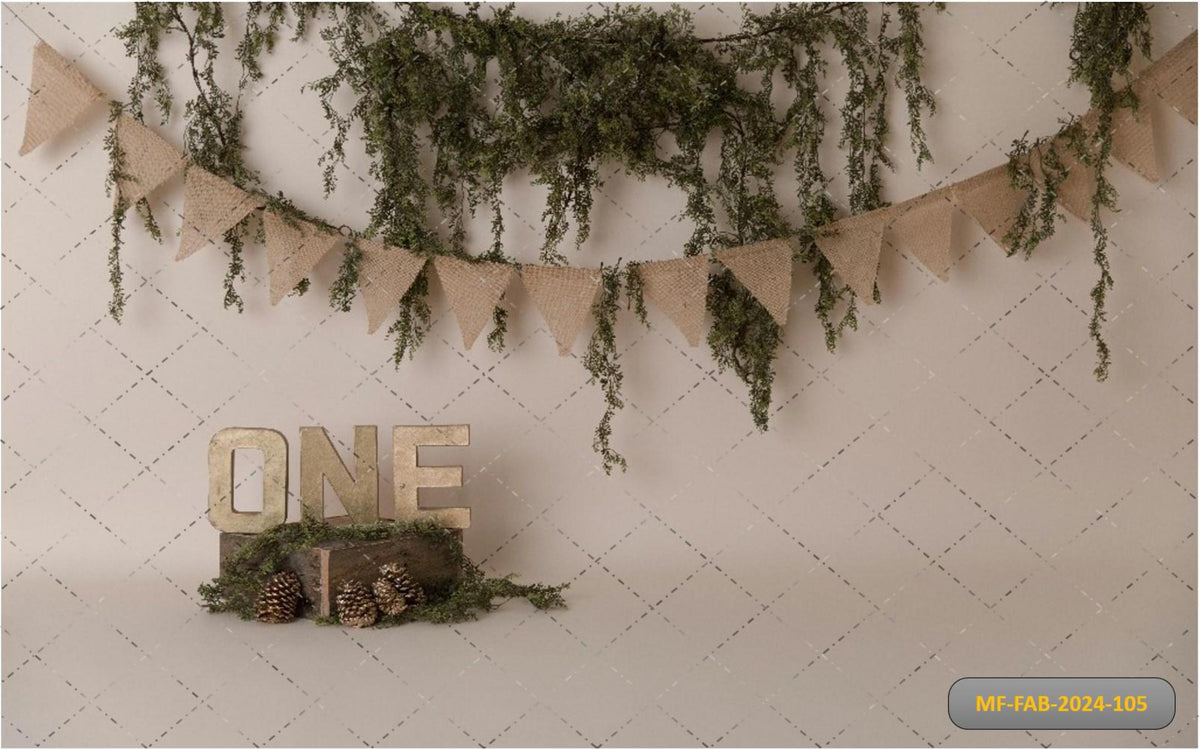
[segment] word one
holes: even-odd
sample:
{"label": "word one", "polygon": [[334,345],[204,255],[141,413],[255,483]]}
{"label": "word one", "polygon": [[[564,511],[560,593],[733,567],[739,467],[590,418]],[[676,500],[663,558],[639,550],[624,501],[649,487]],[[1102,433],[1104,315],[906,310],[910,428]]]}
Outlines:
{"label": "word one", "polygon": [[[208,518],[214,527],[223,532],[258,533],[287,521],[288,445],[284,435],[273,429],[230,427],[217,432],[210,441],[208,458],[210,481]],[[303,515],[321,519],[325,518],[324,480],[328,480],[352,523],[369,523],[379,520],[378,451],[377,427],[355,426],[353,475],[343,462],[324,427],[301,427],[300,494]],[[429,518],[448,528],[461,529],[470,525],[470,509],[461,507],[422,509],[419,504],[418,488],[462,487],[462,466],[421,466],[418,461],[418,446],[469,446],[469,425],[444,425],[440,426],[393,426],[393,478],[396,519]],[[234,452],[239,449],[259,450],[263,457],[263,510],[250,512],[235,511],[233,501]]]}

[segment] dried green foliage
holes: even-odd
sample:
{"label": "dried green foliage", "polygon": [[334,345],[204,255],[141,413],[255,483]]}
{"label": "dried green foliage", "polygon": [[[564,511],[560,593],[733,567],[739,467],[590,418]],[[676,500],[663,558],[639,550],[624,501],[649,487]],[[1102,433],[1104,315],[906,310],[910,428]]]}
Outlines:
{"label": "dried green foliage", "polygon": [[601,456],[603,468],[606,474],[611,474],[614,468],[620,468],[623,472],[627,467],[626,459],[611,447],[612,420],[616,412],[624,407],[621,391],[623,379],[615,337],[616,318],[619,309],[623,275],[619,265],[601,268],[601,288],[592,309],[595,326],[583,362],[589,374],[589,382],[599,384],[605,400],[606,408],[595,432],[593,450]]}
{"label": "dried green foliage", "polygon": [[639,269],[640,263],[632,262],[626,266],[624,281],[626,293],[626,307],[633,311],[638,320],[644,325],[647,323],[647,311],[644,294],[644,281]]}
{"label": "dried green foliage", "polygon": [[[119,182],[133,180],[125,166],[125,155],[121,147],[118,132],[118,122],[125,109],[124,105],[115,101],[109,101],[109,127],[103,142],[109,165],[105,180],[106,194],[115,197],[110,218],[110,232],[111,238],[107,261],[107,268],[112,294],[108,307],[108,313],[117,323],[121,322],[128,297],[124,289],[124,275],[120,257],[124,242],[123,235],[126,218],[131,207],[126,199],[119,192]],[[143,198],[134,206],[148,234],[157,242],[162,242],[162,235],[147,200]]]}
{"label": "dried green foliage", "polygon": [[[280,524],[259,534],[226,560],[223,574],[198,588],[203,605],[213,612],[234,612],[244,619],[254,619],[254,601],[269,577],[284,569],[286,560],[292,553],[326,541],[370,541],[415,534],[445,546],[460,574],[458,581],[443,590],[426,589],[427,601],[423,604],[410,606],[399,615],[380,618],[377,626],[391,626],[413,621],[452,623],[476,619],[479,613],[494,610],[497,599],[525,598],[539,610],[566,607],[562,594],[568,585],[518,584],[511,577],[489,577],[465,555],[460,541],[451,531],[429,521],[399,521],[333,526],[307,515],[300,522]],[[322,619],[321,624],[334,624],[337,618]]]}
{"label": "dried green foliage", "polygon": [[709,278],[708,308],[714,319],[708,334],[708,341],[720,368],[731,368],[749,387],[750,410],[755,426],[762,431],[768,426],[771,391],[774,378],[772,363],[782,336],[782,329],[760,303],[736,279],[730,271],[725,270]]}
{"label": "dried green foliage", "polygon": [[[1137,108],[1137,98],[1129,84],[1133,82],[1130,66],[1137,51],[1146,57],[1150,56],[1151,34],[1147,6],[1142,3],[1086,3],[1077,10],[1073,29],[1071,53],[1071,82],[1081,82],[1089,88],[1092,107],[1097,115],[1097,124],[1087,148],[1080,153],[1080,158],[1094,170],[1095,181],[1090,222],[1094,239],[1093,256],[1100,275],[1091,292],[1093,312],[1088,329],[1097,349],[1096,379],[1102,381],[1106,379],[1111,361],[1110,351],[1102,335],[1107,293],[1114,283],[1107,254],[1107,233],[1102,214],[1105,209],[1116,210],[1118,196],[1106,173],[1111,160],[1113,115],[1119,107]],[[1116,89],[1113,81],[1123,81],[1124,87]]]}
{"label": "dried green foliage", "polygon": [[107,260],[108,273],[112,294],[108,307],[109,314],[117,323],[121,322],[127,298],[123,285],[123,271],[121,266],[120,253],[123,242],[123,229],[128,209],[127,201],[120,195],[118,187],[120,181],[129,179],[124,166],[124,153],[120,146],[117,130],[119,119],[123,112],[122,106],[116,102],[110,102],[110,126],[104,140],[104,145],[109,161],[109,170],[106,177],[106,193],[111,195],[116,191],[110,222],[111,232],[111,242]]}
{"label": "dried green foliage", "polygon": [[431,311],[428,301],[429,290],[428,265],[426,265],[417,276],[413,283],[400,300],[398,318],[388,329],[388,336],[393,339],[393,364],[398,368],[406,356],[411,359],[427,333],[430,325]]}
{"label": "dried green foliage", "polygon": [[[170,118],[174,99],[159,52],[162,39],[167,35],[178,33],[186,40],[185,58],[195,92],[184,104],[184,148],[193,162],[242,188],[254,191],[259,181],[257,173],[247,165],[244,154],[242,93],[262,77],[260,57],[274,48],[277,35],[290,10],[299,36],[307,22],[321,10],[318,3],[252,3],[246,10],[244,31],[234,53],[241,69],[236,91],[230,92],[217,83],[219,47],[228,27],[224,4],[211,2],[173,3],[136,2],[134,19],[117,29],[116,36],[123,41],[127,54],[138,62],[128,90],[130,113],[143,121],[147,99],[152,99],[164,123]],[[223,235],[229,249],[229,263],[223,282],[225,308],[245,309],[236,285],[245,278],[243,253],[248,222],[242,221]]]}
{"label": "dried green foliage", "polygon": [[[632,5],[606,9],[602,14],[535,22],[518,17],[509,7],[456,11],[422,5],[405,5],[395,23],[370,10],[334,9],[332,25],[324,32],[336,69],[310,86],[320,98],[334,135],[324,159],[327,190],[334,187],[353,124],[361,124],[376,186],[371,225],[391,242],[420,251],[450,253],[461,248],[463,221],[485,202],[493,207],[493,248],[500,246],[499,185],[506,175],[525,169],[548,190],[541,261],[555,265],[567,261],[559,247],[573,229],[576,247],[586,240],[602,164],[613,161],[637,177],[656,176],[687,192],[686,214],[696,227],[685,251],[689,254],[792,234],[774,190],[774,168],[792,149],[807,230],[834,219],[819,154],[827,119],[822,107],[830,47],[850,74],[853,87],[840,111],[854,212],[882,206],[882,170],[888,168],[886,106],[892,72],[909,105],[910,139],[921,163],[930,158],[920,121],[932,108],[932,95],[920,80],[922,49],[919,9],[902,6],[895,34],[885,9],[878,33],[872,34],[865,5],[817,3],[777,7],[764,13],[745,12],[741,31],[724,37],[697,38],[689,12],[677,7],[663,12]],[[755,329],[764,316],[736,312],[757,304],[741,287],[715,282],[715,312],[729,315],[713,353],[719,362],[741,361],[738,374],[769,371],[774,354],[771,328]],[[821,288],[817,308],[831,345],[854,320],[853,294],[838,282],[812,243],[799,257],[816,264]],[[701,167],[706,144],[712,132],[720,138],[720,165],[714,180]],[[771,101],[778,73],[793,96],[781,117]],[[444,240],[432,231],[428,215],[432,203],[450,230]],[[493,65],[498,85],[493,102],[483,96]],[[354,104],[343,112],[334,100],[348,88]],[[434,167],[428,175],[420,169],[422,152],[434,154]],[[747,381],[760,394],[765,378]]]}
{"label": "dried green foliage", "polygon": [[1065,126],[1059,135],[1029,140],[1027,133],[1013,141],[1006,168],[1012,186],[1027,195],[1013,224],[1004,237],[1007,255],[1020,253],[1027,259],[1040,243],[1054,234],[1057,224],[1063,217],[1058,208],[1059,189],[1070,173],[1063,159],[1064,149],[1074,153],[1078,137],[1082,134],[1082,127],[1076,120]]}
{"label": "dried green foliage", "polygon": [[330,306],[343,312],[349,312],[352,308],[354,298],[358,288],[360,271],[363,259],[362,249],[352,240],[345,248],[342,261],[339,267],[338,276],[332,284],[330,290]]}
{"label": "dried green foliage", "polygon": [[[1065,143],[1074,157],[1093,172],[1095,183],[1089,220],[1093,236],[1093,259],[1100,275],[1091,292],[1093,307],[1088,330],[1098,353],[1094,373],[1099,382],[1107,378],[1111,360],[1110,350],[1103,336],[1107,296],[1114,283],[1107,252],[1108,234],[1103,219],[1104,212],[1117,210],[1117,194],[1106,173],[1111,162],[1113,139],[1113,115],[1120,108],[1136,108],[1139,102],[1130,85],[1134,79],[1130,67],[1136,54],[1150,55],[1151,33],[1147,7],[1144,3],[1082,3],[1076,10],[1070,48],[1070,82],[1082,84],[1088,88],[1095,119],[1095,127],[1087,128],[1070,121],[1049,143]],[[1015,236],[1027,257],[1041,240],[1053,235],[1053,222],[1046,219],[1049,210],[1039,207],[1037,220],[1029,218],[1033,211],[1027,203],[1021,219],[1026,223]],[[1030,189],[1029,168],[1020,166],[1020,162],[1029,160],[1029,145],[1020,140],[1014,142],[1009,169],[1015,187]],[[1049,170],[1032,178],[1042,196],[1057,189],[1066,173]]]}
{"label": "dried green foliage", "polygon": [[896,51],[900,59],[896,82],[903,88],[907,107],[911,149],[916,156],[918,170],[926,161],[932,161],[932,155],[926,143],[922,120],[922,110],[931,115],[937,111],[933,93],[923,82],[921,78],[924,50],[919,7],[912,3],[900,3],[895,7],[900,24],[900,31],[895,42]]}
{"label": "dried green foliage", "polygon": [[[308,86],[318,97],[333,134],[322,160],[326,191],[333,190],[355,128],[359,126],[375,189],[366,232],[394,245],[427,255],[465,252],[467,221],[485,204],[492,213],[491,257],[503,260],[501,186],[506,176],[526,172],[547,189],[541,262],[566,263],[561,246],[573,232],[576,248],[588,239],[595,196],[605,163],[617,165],[633,176],[662,178],[686,194],[685,216],[695,225],[684,251],[689,255],[786,235],[801,239],[797,258],[812,265],[820,287],[815,308],[831,349],[843,331],[856,325],[854,295],[835,275],[810,237],[835,216],[826,169],[844,169],[850,178],[850,210],[855,213],[883,206],[882,175],[892,164],[886,147],[888,94],[894,85],[908,105],[909,141],[920,165],[931,158],[921,121],[933,108],[933,96],[920,77],[924,46],[918,5],[885,5],[872,25],[873,9],[854,3],[805,3],[744,12],[739,31],[705,39],[695,33],[691,13],[680,7],[659,10],[634,4],[606,8],[597,14],[535,22],[518,16],[513,7],[468,5],[465,10],[406,3],[391,18],[373,4],[262,4],[249,11],[237,55],[243,71],[236,97],[218,88],[211,71],[224,21],[222,9],[206,2],[167,6],[139,5],[136,18],[121,31],[139,70],[129,90],[138,112],[147,97],[169,111],[170,97],[158,58],[158,37],[177,31],[187,36],[196,95],[187,105],[189,152],[213,171],[250,184],[255,177],[240,159],[241,90],[262,73],[258,63],[291,15],[297,36],[318,15],[329,20],[322,31],[334,69]],[[732,368],[749,386],[756,425],[765,426],[779,328],[746,290],[725,273],[711,280],[709,306],[717,322],[708,342],[719,365]],[[420,344],[428,327],[427,280],[422,276],[400,303],[400,318],[391,329],[397,362]],[[836,108],[845,164],[822,165],[820,155],[828,123],[825,109],[831,64],[837,62],[851,80],[850,92]],[[788,222],[774,185],[775,170],[790,154],[802,213],[800,226]],[[241,275],[240,249],[235,247],[227,280],[227,300],[241,307],[231,283]],[[711,177],[702,167],[708,142],[719,142],[719,167]],[[501,345],[506,320],[500,309],[489,345]],[[345,307],[344,288],[330,298],[335,307]]]}
{"label": "dried green foliage", "polygon": [[[490,350],[498,353],[504,350],[508,322],[509,310],[502,305],[497,305],[493,312],[493,327],[487,337],[487,343]],[[503,294],[500,300],[503,301]]]}

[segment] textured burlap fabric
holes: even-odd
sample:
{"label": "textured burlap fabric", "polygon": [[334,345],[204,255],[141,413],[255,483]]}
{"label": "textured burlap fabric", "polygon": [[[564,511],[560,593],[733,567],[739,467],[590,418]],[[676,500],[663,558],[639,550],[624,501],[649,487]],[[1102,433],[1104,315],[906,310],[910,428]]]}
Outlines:
{"label": "textured burlap fabric", "polygon": [[1192,124],[1197,124],[1197,32],[1193,31],[1190,35],[1152,64],[1139,77],[1139,82],[1160,96],[1169,105],[1189,120]]}
{"label": "textured burlap fabric", "polygon": [[195,165],[190,165],[187,170],[185,179],[183,219],[180,246],[175,260],[183,260],[203,247],[209,241],[218,241],[225,232],[237,224],[250,212],[263,206],[263,201],[227,181]]}
{"label": "textured burlap fabric", "polygon": [[54,137],[71,126],[94,104],[104,99],[103,94],[68,60],[43,41],[39,41],[35,46],[24,135],[19,154],[25,155],[42,143]]}
{"label": "textured burlap fabric", "polygon": [[558,351],[561,356],[568,356],[576,339],[587,320],[601,282],[601,272],[595,269],[536,266],[524,266],[521,270],[522,281],[558,344]]}
{"label": "textured burlap fabric", "polygon": [[898,250],[914,257],[940,280],[946,281],[952,263],[951,232],[952,220],[955,208],[945,191],[939,190],[923,196],[918,200],[898,209],[887,230],[890,243]]}
{"label": "textured burlap fabric", "polygon": [[785,325],[791,292],[793,248],[787,240],[775,239],[744,246],[719,250],[713,253],[717,260],[732,272],[735,276],[765,308],[779,325]]}
{"label": "textured burlap fabric", "polygon": [[128,178],[119,180],[117,185],[119,196],[131,205],[144,198],[182,169],[185,163],[184,155],[151,130],[131,116],[122,113],[117,124],[117,139],[124,158],[124,170]]}
{"label": "textured burlap fabric", "polygon": [[488,322],[492,320],[494,310],[508,286],[514,272],[510,265],[488,262],[473,263],[446,256],[436,256],[434,260],[434,267],[460,327],[464,348],[469,349]]}
{"label": "textured burlap fabric", "polygon": [[818,247],[845,283],[866,303],[873,304],[875,279],[877,274],[882,245],[882,233],[889,217],[886,211],[878,210],[842,219],[835,223],[833,233],[815,237]]}
{"label": "textured burlap fabric", "polygon": [[709,260],[707,256],[695,256],[685,258],[639,264],[637,268],[643,284],[643,294],[645,299],[668,316],[684,335],[690,346],[698,346],[704,327],[709,271]]}
{"label": "textured burlap fabric", "polygon": [[374,333],[393,310],[411,286],[424,266],[426,259],[403,249],[366,239],[357,241],[357,245],[362,252],[359,281],[367,312],[369,334]]}
{"label": "textured burlap fabric", "polygon": [[956,201],[999,245],[1006,247],[1004,237],[1012,226],[1025,200],[1025,193],[1012,187],[1005,164],[981,173],[955,185],[953,191]]}
{"label": "textured burlap fabric", "polygon": [[1154,108],[1151,104],[1152,91],[1144,84],[1139,83],[1134,85],[1134,91],[1141,104],[1136,113],[1127,108],[1123,108],[1114,113],[1113,124],[1113,141],[1112,152],[1113,156],[1148,180],[1158,183],[1160,176],[1157,164],[1154,131]]}
{"label": "textured burlap fabric", "polygon": [[341,239],[340,235],[325,231],[307,222],[296,222],[295,227],[278,214],[268,210],[262,213],[266,237],[265,243],[269,274],[270,304],[275,305],[292,291],[297,285]]}

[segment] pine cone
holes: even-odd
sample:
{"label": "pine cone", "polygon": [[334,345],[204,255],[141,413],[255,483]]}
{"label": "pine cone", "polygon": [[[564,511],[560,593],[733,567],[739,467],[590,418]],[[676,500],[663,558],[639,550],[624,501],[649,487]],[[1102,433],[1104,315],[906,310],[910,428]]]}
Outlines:
{"label": "pine cone", "polygon": [[349,581],[343,585],[336,597],[336,602],[338,617],[343,624],[358,628],[370,627],[376,623],[379,612],[371,591],[365,584],[355,581]]}
{"label": "pine cone", "polygon": [[271,576],[260,591],[255,602],[255,616],[259,621],[276,624],[289,622],[294,619],[302,597],[300,579],[294,572],[284,571]]}
{"label": "pine cone", "polygon": [[399,615],[407,609],[407,604],[404,595],[398,591],[391,581],[385,578],[380,578],[374,582],[373,587],[376,602],[379,609],[383,614],[394,616]]}
{"label": "pine cone", "polygon": [[387,563],[380,568],[380,580],[385,581],[391,585],[398,594],[402,596],[407,606],[419,606],[425,604],[427,600],[425,592],[419,584],[412,580],[404,566],[398,563]]}

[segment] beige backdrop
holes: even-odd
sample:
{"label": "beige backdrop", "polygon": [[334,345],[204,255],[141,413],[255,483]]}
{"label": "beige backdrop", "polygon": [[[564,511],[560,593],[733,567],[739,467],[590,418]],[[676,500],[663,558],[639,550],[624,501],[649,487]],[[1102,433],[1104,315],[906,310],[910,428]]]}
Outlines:
{"label": "beige backdrop", "polygon": [[[1114,168],[1123,211],[1112,219],[1111,380],[1097,385],[1086,330],[1094,272],[1086,228],[1071,219],[1033,261],[1010,260],[965,216],[954,223],[958,262],[947,285],[885,247],[880,284],[884,298],[834,357],[824,351],[809,270],[799,267],[768,434],[753,432],[742,387],[652,310],[649,331],[624,317],[619,331],[629,406],[615,422],[615,443],[631,460],[627,475],[605,478],[589,445],[601,404],[576,354],[564,360],[519,288],[507,352],[460,351],[458,328],[435,289],[435,326],[416,359],[394,372],[384,336],[365,336],[365,312],[331,314],[324,297],[338,259],[320,265],[312,294],[269,309],[262,249],[251,250],[244,316],[221,309],[222,252],[211,248],[178,265],[136,227],[128,233],[128,318],[120,327],[105,317],[107,232],[101,111],[77,131],[24,158],[15,157],[24,118],[33,27],[110,92],[122,92],[132,66],[111,28],[131,16],[131,5],[5,5],[3,10],[3,740],[5,744],[544,745],[1196,744],[1196,254],[1196,128],[1160,106],[1160,185]],[[464,464],[467,486],[453,497],[474,507],[468,551],[489,570],[570,583],[570,609],[546,615],[514,602],[479,623],[369,631],[247,623],[199,610],[195,586],[216,572],[216,535],[204,518],[207,439],[224,425],[273,426],[290,438],[294,488],[299,426],[323,424],[345,445],[355,424],[471,423],[473,446],[432,452],[438,461]],[[936,164],[916,172],[895,106],[897,172],[886,183],[894,201],[1000,163],[1012,138],[1051,131],[1059,118],[1086,110],[1086,93],[1065,85],[1073,6],[982,4],[927,14],[928,74],[940,111],[928,126]],[[958,676],[1001,675],[1161,675],[1179,691],[1179,714],[1167,730],[1141,733],[959,732],[946,719],[946,690]],[[362,227],[371,189],[358,148],[335,196],[322,202],[317,157],[329,135],[314,97],[298,89],[330,68],[314,33],[306,44],[282,44],[248,105],[249,157],[270,190],[284,189],[312,212]],[[678,192],[609,172],[580,263],[673,257],[689,233]],[[543,190],[515,177],[506,187],[508,248],[525,260],[536,253]],[[1153,7],[1156,54],[1195,29],[1195,5]],[[169,233],[179,228],[179,181],[162,190],[155,207]],[[703,30],[731,29],[739,9],[708,4],[697,10]],[[541,18],[555,7],[523,8]]]}

